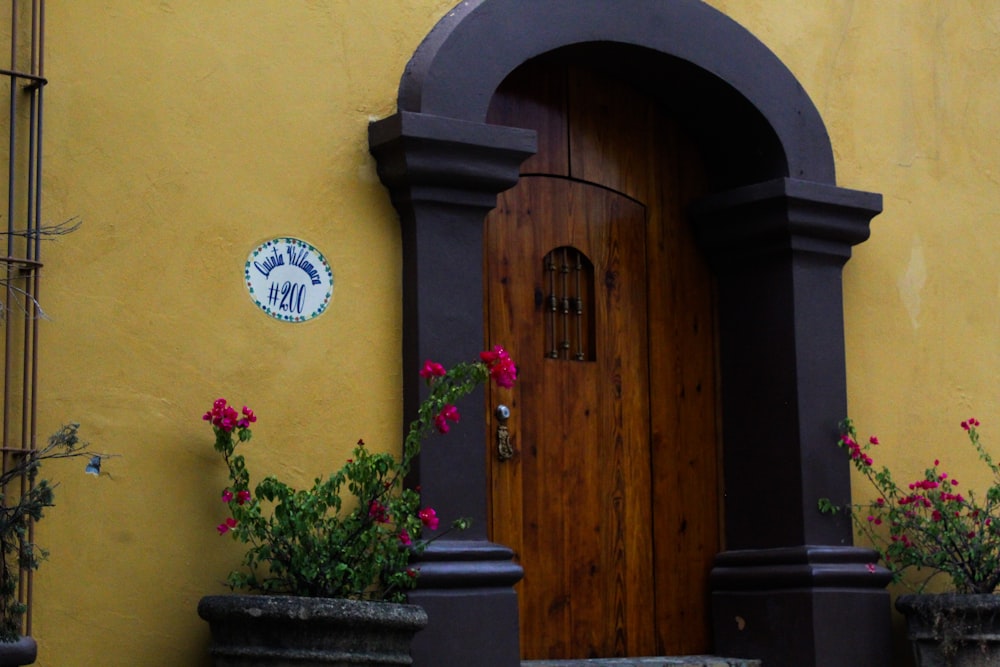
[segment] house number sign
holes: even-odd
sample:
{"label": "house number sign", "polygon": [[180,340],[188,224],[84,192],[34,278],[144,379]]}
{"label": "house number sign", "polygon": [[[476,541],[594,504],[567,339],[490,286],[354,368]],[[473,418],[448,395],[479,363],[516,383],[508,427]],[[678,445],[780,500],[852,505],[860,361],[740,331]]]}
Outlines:
{"label": "house number sign", "polygon": [[280,237],[266,241],[255,248],[248,257],[245,268],[245,282],[251,297],[256,305],[268,315],[279,320],[291,322],[303,322],[317,317],[324,312],[332,296],[333,282],[332,270],[323,255],[312,245],[299,239],[288,237]]}

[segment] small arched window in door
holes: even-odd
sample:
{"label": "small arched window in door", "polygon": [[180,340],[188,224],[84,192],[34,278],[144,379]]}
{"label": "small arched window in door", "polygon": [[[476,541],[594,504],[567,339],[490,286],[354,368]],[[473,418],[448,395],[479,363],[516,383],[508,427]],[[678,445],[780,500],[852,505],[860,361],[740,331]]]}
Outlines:
{"label": "small arched window in door", "polygon": [[570,246],[562,246],[551,251],[545,256],[543,264],[548,293],[545,300],[545,339],[546,345],[545,354],[547,358],[572,361],[591,361],[595,359],[594,322],[594,271],[592,262],[579,250]]}

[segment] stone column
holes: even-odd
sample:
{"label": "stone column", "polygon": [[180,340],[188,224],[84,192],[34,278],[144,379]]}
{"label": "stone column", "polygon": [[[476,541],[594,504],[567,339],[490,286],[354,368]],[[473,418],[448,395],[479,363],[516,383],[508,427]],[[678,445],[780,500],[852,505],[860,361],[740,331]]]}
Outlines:
{"label": "stone column", "polygon": [[[427,358],[447,365],[476,359],[484,346],[482,264],[482,232],[485,215],[496,206],[496,195],[517,183],[519,163],[536,151],[535,131],[502,127],[409,112],[402,112],[370,125],[370,149],[378,161],[379,174],[399,212],[402,230],[404,418],[409,424],[426,390],[416,371]],[[487,541],[484,394],[477,392],[466,399],[461,421],[453,427],[447,438],[424,447],[413,468],[409,484],[420,485],[424,501],[444,518],[472,516],[472,528],[432,544],[421,558],[419,584],[408,598],[428,611],[429,625],[414,640],[414,659],[417,666],[472,665],[479,667],[511,667],[519,664],[518,609],[513,586],[523,574],[510,549]]]}
{"label": "stone column", "polygon": [[881,210],[881,196],[819,183],[781,178],[715,195],[701,202],[694,213],[698,236],[713,265],[718,284],[724,463],[726,551],[718,556],[711,575],[713,627],[716,653],[763,659],[764,664],[833,667],[877,667],[889,664],[889,626],[888,571],[869,567],[877,560],[874,551],[852,547],[852,528],[847,518],[821,515],[816,504],[822,496],[842,505],[850,502],[849,461],[836,444],[839,421],[847,416],[841,271],[854,245],[867,239],[869,220]]}

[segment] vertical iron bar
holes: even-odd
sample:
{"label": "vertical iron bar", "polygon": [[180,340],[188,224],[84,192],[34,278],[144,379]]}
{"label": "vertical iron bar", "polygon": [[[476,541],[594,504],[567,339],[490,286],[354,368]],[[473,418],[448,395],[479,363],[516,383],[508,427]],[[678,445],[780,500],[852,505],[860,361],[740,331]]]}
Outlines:
{"label": "vertical iron bar", "polygon": [[569,272],[568,257],[568,248],[564,247],[561,254],[562,256],[560,271],[562,275],[562,320],[563,338],[560,344],[561,355],[565,359],[569,359],[569,350],[571,344],[569,338],[569,315],[570,311],[569,300],[568,276]]}
{"label": "vertical iron bar", "polygon": [[554,251],[547,254],[546,264],[546,268],[549,278],[548,315],[548,319],[550,338],[550,348],[547,356],[554,359],[558,357],[556,330],[557,297],[555,291],[555,262]]}
{"label": "vertical iron bar", "polygon": [[577,345],[576,360],[581,361],[585,359],[582,323],[583,317],[583,297],[581,285],[581,277],[583,270],[581,255],[580,251],[576,251],[575,275],[576,289],[576,323]]}
{"label": "vertical iron bar", "polygon": [[[5,452],[5,468],[7,457],[17,458],[19,454],[8,450],[11,445],[11,395],[13,387],[12,369],[13,363],[14,331],[11,320],[12,304],[14,300],[13,282],[18,268],[15,263],[8,261],[6,267],[5,336],[3,416],[3,429],[2,442]],[[18,78],[13,73],[9,80],[9,116],[7,230],[8,234],[7,257],[15,257],[15,227],[16,195],[16,162],[17,98]],[[18,70],[17,47],[20,27],[19,25],[17,0],[11,0],[11,40],[10,71],[16,73]],[[18,600],[24,602],[26,594],[26,583],[24,579],[24,568],[20,568],[18,583]],[[23,475],[20,480],[20,494],[24,493],[27,481]]]}
{"label": "vertical iron bar", "polygon": [[[31,374],[29,346],[33,338],[32,334],[35,312],[33,276],[34,272],[29,265],[25,265],[20,269],[19,276],[24,278],[24,327],[22,371],[21,422],[21,449],[28,449],[30,445],[29,430],[31,386]],[[37,243],[33,236],[35,205],[34,193],[36,185],[35,161],[37,156],[36,118],[37,110],[37,93],[39,89],[29,84],[25,88],[29,96],[28,129],[28,142],[26,166],[27,177],[24,239],[25,249],[24,256],[29,259],[33,257]],[[36,74],[37,62],[35,48],[35,36],[37,32],[37,0],[32,0],[32,14],[29,74]]]}
{"label": "vertical iron bar", "polygon": [[[26,423],[26,449],[36,450],[36,444],[38,360],[38,349],[40,310],[38,298],[40,277],[40,257],[42,150],[43,125],[44,57],[44,0],[33,0],[32,13],[32,53],[31,74],[40,77],[39,82],[32,82],[30,89],[31,93],[32,110],[29,127],[30,141],[32,149],[29,153],[28,222],[26,256],[37,263],[31,266],[29,297],[25,305],[30,308],[30,314],[26,319],[31,335],[25,335],[25,375],[31,375],[25,395],[24,411],[28,416]],[[25,616],[25,634],[30,636],[32,631],[32,609],[34,570],[28,567],[25,574],[27,610]],[[34,543],[34,522],[29,522],[28,539]]]}
{"label": "vertical iron bar", "polygon": [[[10,74],[10,86],[9,115],[7,218],[8,247],[7,256],[13,256],[15,199],[14,192],[15,185],[16,113],[16,103],[17,81],[16,75]],[[2,447],[6,450],[10,444],[10,432],[9,427],[10,407],[8,397],[10,393],[12,381],[11,374],[11,358],[13,343],[13,328],[8,325],[5,329],[4,373],[4,392],[2,410]],[[17,60],[16,56],[18,27],[17,14],[17,0],[11,0],[11,36],[10,71],[17,72]],[[14,292],[11,283],[14,267],[8,262],[6,268],[6,300],[3,306],[5,310],[5,321],[9,324],[10,310]]]}

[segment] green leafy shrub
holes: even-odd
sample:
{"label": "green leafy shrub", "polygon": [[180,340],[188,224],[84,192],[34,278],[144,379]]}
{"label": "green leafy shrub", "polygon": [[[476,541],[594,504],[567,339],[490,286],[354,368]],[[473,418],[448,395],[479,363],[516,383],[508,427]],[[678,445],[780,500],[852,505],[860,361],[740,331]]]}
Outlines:
{"label": "green leafy shrub", "polygon": [[[405,487],[403,481],[426,436],[435,430],[444,434],[460,416],[455,403],[492,377],[500,386],[511,387],[516,377],[516,368],[507,353],[500,346],[482,354],[479,362],[459,364],[447,371],[439,364],[427,360],[420,372],[429,385],[429,394],[419,407],[417,418],[410,425],[399,456],[371,451],[359,440],[350,459],[338,470],[325,478],[316,478],[310,489],[296,489],[270,475],[262,479],[251,492],[251,478],[243,456],[235,452],[238,445],[249,442],[257,415],[245,405],[239,412],[224,399],[218,399],[202,418],[211,423],[216,438],[215,449],[224,456],[231,484],[221,493],[230,515],[216,530],[248,546],[241,568],[231,572],[227,581],[232,589],[306,596],[398,601],[404,599],[404,591],[414,586],[418,571],[408,565],[411,554],[423,550],[430,540],[422,538],[423,531],[436,531],[440,521],[433,507],[421,507],[419,490]],[[456,518],[451,527],[465,529],[469,520]]]}
{"label": "green leafy shrub", "polygon": [[30,526],[42,518],[44,509],[54,505],[54,485],[47,480],[38,478],[42,463],[56,459],[90,457],[90,467],[99,472],[99,462],[104,455],[93,455],[87,451],[88,443],[81,441],[78,435],[79,424],[72,423],[66,425],[49,437],[47,444],[41,449],[6,452],[7,463],[0,477],[0,553],[0,642],[15,642],[21,634],[21,622],[27,607],[19,595],[20,574],[24,570],[36,570],[47,555],[46,551],[32,541]]}
{"label": "green leafy shrub", "polygon": [[887,466],[876,467],[871,452],[880,442],[873,436],[864,444],[859,444],[853,422],[844,420],[839,445],[847,451],[854,466],[874,487],[877,493],[871,502],[841,508],[824,499],[820,500],[820,510],[829,513],[849,510],[859,534],[873,544],[885,565],[899,582],[903,572],[910,568],[930,570],[931,575],[945,574],[958,593],[993,593],[1000,583],[1000,469],[980,442],[978,429],[980,422],[974,418],[960,423],[979,457],[992,473],[994,480],[980,501],[973,490],[963,492],[958,481],[942,470],[939,459],[925,470],[923,476],[903,486],[898,486]]}

